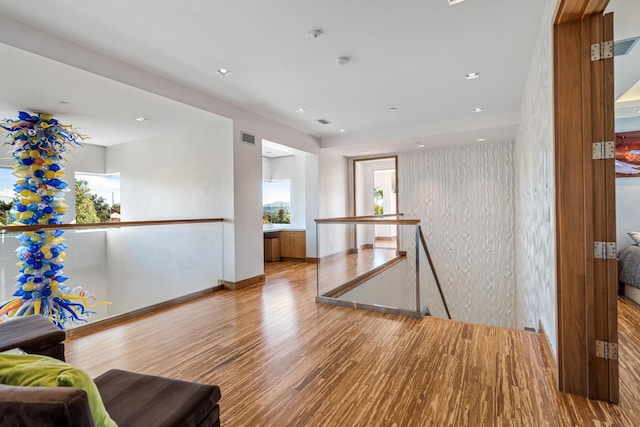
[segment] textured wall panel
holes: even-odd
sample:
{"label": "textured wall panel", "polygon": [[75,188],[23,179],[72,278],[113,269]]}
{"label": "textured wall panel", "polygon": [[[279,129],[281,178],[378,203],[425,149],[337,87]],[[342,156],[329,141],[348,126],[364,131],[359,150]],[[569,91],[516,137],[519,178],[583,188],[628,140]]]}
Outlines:
{"label": "textured wall panel", "polygon": [[398,166],[400,209],[407,218],[421,218],[423,230],[453,318],[458,320],[509,327],[515,327],[514,304],[514,255],[513,232],[512,166],[511,143],[498,143],[399,154]]}
{"label": "textured wall panel", "polygon": [[549,0],[546,5],[541,27],[523,98],[520,123],[514,146],[514,178],[516,262],[516,312],[518,329],[526,326],[537,328],[542,323],[555,352],[557,332],[556,321],[555,214],[554,151],[553,99],[552,31],[551,23],[556,1]]}

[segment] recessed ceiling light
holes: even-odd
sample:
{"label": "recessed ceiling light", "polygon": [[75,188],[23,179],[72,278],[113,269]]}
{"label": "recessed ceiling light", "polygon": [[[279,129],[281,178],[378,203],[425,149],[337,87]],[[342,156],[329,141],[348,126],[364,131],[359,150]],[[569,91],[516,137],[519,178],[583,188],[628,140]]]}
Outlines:
{"label": "recessed ceiling light", "polygon": [[454,5],[462,2],[465,0],[448,0],[449,4],[450,5]]}
{"label": "recessed ceiling light", "polygon": [[475,107],[473,110],[473,112],[478,113],[483,111],[484,110],[480,107]]}
{"label": "recessed ceiling light", "polygon": [[321,30],[319,27],[308,32],[308,35],[312,37],[313,38],[317,38],[323,34],[322,28]]}
{"label": "recessed ceiling light", "polygon": [[398,109],[395,107],[391,107],[390,106],[389,111],[394,112]]}
{"label": "recessed ceiling light", "polygon": [[304,113],[306,110],[303,108],[298,108],[297,107],[296,112],[300,113]]}
{"label": "recessed ceiling light", "polygon": [[471,72],[473,73],[467,73],[465,76],[466,79],[475,79],[481,76],[480,75],[480,74],[476,72]]}
{"label": "recessed ceiling light", "polygon": [[483,142],[487,140],[484,138],[479,138],[478,137],[477,142]]}
{"label": "recessed ceiling light", "polygon": [[424,148],[425,146],[425,144],[421,142],[416,142],[416,146],[419,148]]}
{"label": "recessed ceiling light", "polygon": [[219,68],[216,72],[221,75],[224,76],[230,75],[231,73],[228,69],[222,68],[220,70]]}
{"label": "recessed ceiling light", "polygon": [[635,114],[640,114],[640,110],[639,110],[635,112],[637,113]]}
{"label": "recessed ceiling light", "polygon": [[141,122],[147,121],[150,119],[143,117],[138,117],[134,120]]}
{"label": "recessed ceiling light", "polygon": [[345,133],[346,131],[345,129],[341,128],[336,131],[340,133]]}

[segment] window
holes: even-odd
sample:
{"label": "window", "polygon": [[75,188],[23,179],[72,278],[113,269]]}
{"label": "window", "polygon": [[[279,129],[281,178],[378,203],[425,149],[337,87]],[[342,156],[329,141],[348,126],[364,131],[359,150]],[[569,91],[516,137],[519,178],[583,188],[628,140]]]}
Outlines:
{"label": "window", "polygon": [[16,179],[13,175],[13,169],[8,167],[0,167],[0,223],[5,225],[11,223],[15,220],[10,213],[10,211],[13,205],[13,201],[15,197],[15,193],[13,187]]}
{"label": "window", "polygon": [[120,222],[120,174],[93,174],[76,172],[75,177],[76,222],[79,223]]}
{"label": "window", "polygon": [[291,220],[290,213],[291,196],[290,179],[284,180],[263,180],[262,195],[263,193],[263,224],[290,224]]}

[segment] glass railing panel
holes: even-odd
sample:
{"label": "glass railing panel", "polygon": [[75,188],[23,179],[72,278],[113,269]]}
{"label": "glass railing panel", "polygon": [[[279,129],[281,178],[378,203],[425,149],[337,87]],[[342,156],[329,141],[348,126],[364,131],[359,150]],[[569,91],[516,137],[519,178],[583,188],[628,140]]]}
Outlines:
{"label": "glass railing panel", "polygon": [[[413,230],[414,224],[400,224],[396,218],[361,218],[351,223],[318,223],[318,297],[328,299],[346,304],[375,306],[407,311],[416,311],[415,294],[415,280],[413,284],[413,290],[407,286],[408,253],[406,245],[412,241],[400,237],[400,231],[404,226]],[[407,296],[407,292],[413,291],[413,299]],[[343,245],[335,245],[338,240]],[[327,238],[333,243],[328,245]]]}
{"label": "glass railing panel", "polygon": [[353,281],[357,282],[360,278],[373,270],[381,267],[397,257],[397,249],[385,247],[381,248],[374,245],[373,232],[374,224],[323,224],[317,229],[320,235],[318,251],[319,255],[318,264],[318,294],[325,296],[334,296],[336,292],[344,291],[346,285],[353,287]]}
{"label": "glass railing panel", "polygon": [[[98,304],[88,308],[95,313],[87,318],[89,323],[141,309],[215,287],[223,276],[223,222],[191,222],[170,224],[105,228],[66,229],[62,236],[67,246],[63,271],[68,280],[63,284],[79,293],[77,287],[94,296],[95,300],[87,300],[90,305],[99,302],[109,302],[109,304]],[[0,237],[0,298],[6,302],[15,292],[16,277],[19,273],[15,251],[19,247],[18,234],[11,229]],[[85,324],[68,322],[64,325],[68,329]]]}
{"label": "glass railing panel", "polygon": [[[411,311],[415,310],[415,304],[411,304],[407,297],[406,277],[409,266],[408,259],[402,252],[393,248],[375,247],[360,250],[361,264],[366,265],[369,271],[351,283],[352,287],[345,292],[335,296],[338,300]],[[367,265],[371,258],[371,264]]]}
{"label": "glass railing panel", "polygon": [[[408,220],[400,218],[384,218],[357,217],[317,220],[318,234],[318,301],[328,303],[409,315],[416,317],[427,314],[448,319],[447,307],[440,290],[435,267],[430,261],[424,239],[421,234],[418,220]],[[341,248],[333,244],[333,250],[328,249],[325,239],[344,242]]]}
{"label": "glass railing panel", "polygon": [[338,286],[358,276],[357,272],[350,268],[347,260],[357,259],[356,224],[322,224],[317,226],[317,255],[318,259],[317,270],[317,289],[318,295],[325,295],[329,293]]}

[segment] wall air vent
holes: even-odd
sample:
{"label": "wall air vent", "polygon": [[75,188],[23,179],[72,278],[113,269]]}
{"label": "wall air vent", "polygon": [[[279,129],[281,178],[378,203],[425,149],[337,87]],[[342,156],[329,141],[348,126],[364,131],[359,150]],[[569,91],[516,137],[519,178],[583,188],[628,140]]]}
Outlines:
{"label": "wall air vent", "polygon": [[630,51],[633,48],[640,38],[640,37],[628,38],[630,39],[619,40],[614,42],[614,56],[627,55]]}
{"label": "wall air vent", "polygon": [[255,136],[244,132],[242,132],[242,141],[250,144],[255,145]]}
{"label": "wall air vent", "polygon": [[322,124],[325,125],[331,123],[325,119],[318,119],[317,121]]}

